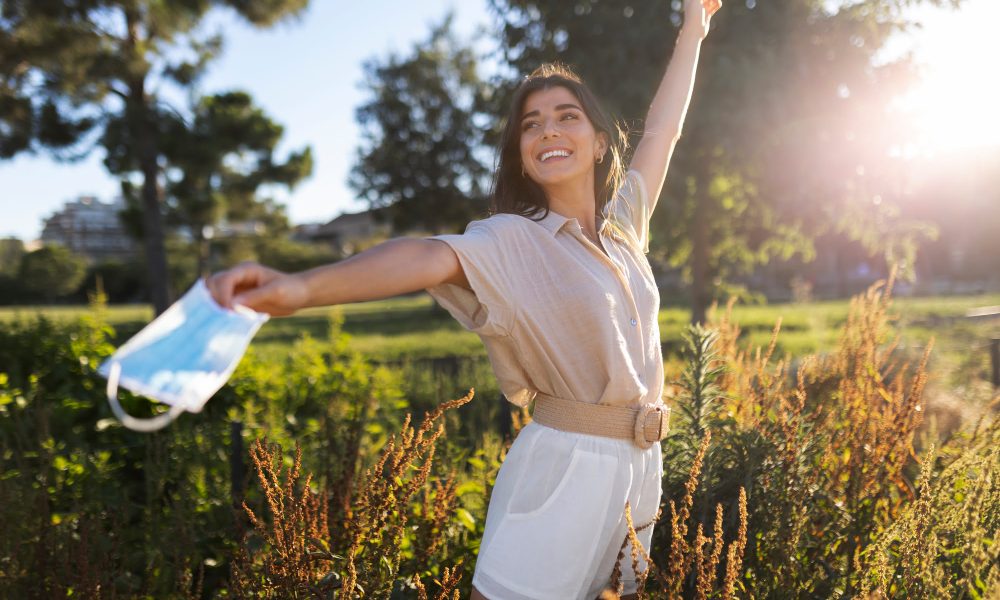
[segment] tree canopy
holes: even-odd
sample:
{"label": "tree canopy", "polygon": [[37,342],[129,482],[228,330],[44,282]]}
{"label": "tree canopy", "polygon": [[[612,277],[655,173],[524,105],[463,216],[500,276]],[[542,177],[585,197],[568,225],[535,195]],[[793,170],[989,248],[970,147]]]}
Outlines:
{"label": "tree canopy", "polygon": [[[693,321],[703,321],[705,308],[719,291],[738,291],[726,284],[735,273],[745,273],[775,257],[813,257],[812,238],[833,222],[845,229],[860,222],[850,211],[865,164],[885,162],[894,131],[882,125],[888,104],[913,75],[907,58],[880,64],[879,51],[892,33],[906,26],[903,9],[920,0],[870,0],[862,2],[826,2],[819,0],[730,2],[713,19],[713,30],[704,43],[693,100],[653,223],[652,260],[681,269],[692,286]],[[558,60],[572,65],[621,118],[634,137],[642,133],[642,118],[671,55],[672,44],[683,18],[680,2],[581,0],[571,6],[552,0],[489,0],[501,25],[503,56],[517,73],[529,72],[542,61]],[[919,228],[904,228],[902,239],[886,252],[899,251]],[[879,182],[866,182],[869,200]]]}
{"label": "tree canopy", "polygon": [[49,245],[24,255],[21,261],[19,277],[25,289],[42,297],[48,302],[74,292],[86,276],[86,262],[81,258],[73,255],[67,248],[57,245]]}
{"label": "tree canopy", "polygon": [[[283,208],[260,193],[277,185],[292,189],[313,171],[312,149],[308,147],[291,153],[283,162],[275,154],[284,130],[255,104],[249,94],[237,90],[203,97],[195,105],[190,119],[165,117],[161,142],[164,164],[164,210],[168,227],[182,229],[194,239],[198,250],[198,273],[204,275],[207,265],[207,241],[219,225],[254,224],[259,230],[273,235],[287,232],[288,227]],[[121,155],[108,157],[107,164],[113,173],[127,173],[134,158],[126,139],[112,140],[113,136],[126,137],[125,123],[112,123],[106,130],[107,145],[119,150]],[[141,228],[141,213],[137,189],[126,183],[125,188],[129,209],[126,218],[133,230]]]}
{"label": "tree canopy", "polygon": [[434,27],[427,41],[417,44],[406,57],[391,56],[383,61],[372,59],[365,64],[365,87],[370,97],[357,111],[357,119],[363,131],[355,165],[350,177],[350,186],[374,208],[383,208],[397,230],[420,228],[437,233],[461,228],[472,218],[485,212],[485,189],[488,172],[481,159],[482,121],[480,96],[485,88],[477,70],[477,59],[473,50],[459,41],[451,29],[452,21],[449,17]]}
{"label": "tree canopy", "polygon": [[[133,151],[135,160],[119,171],[127,179],[141,181],[143,228],[153,304],[159,314],[169,305],[169,286],[161,211],[161,136],[170,114],[179,110],[167,104],[155,84],[172,84],[182,89],[191,88],[223,46],[221,34],[204,34],[197,27],[211,10],[229,8],[251,24],[264,27],[302,12],[309,0],[273,0],[266,2],[246,2],[242,0],[207,0],[195,2],[162,2],[151,0],[94,0],[83,3],[17,1],[0,4],[0,158],[9,158],[23,151],[49,150],[59,159],[73,160],[87,155],[96,145],[106,127],[113,122],[121,124],[123,135],[103,138],[126,143]],[[120,148],[107,147],[110,160],[121,155]]]}

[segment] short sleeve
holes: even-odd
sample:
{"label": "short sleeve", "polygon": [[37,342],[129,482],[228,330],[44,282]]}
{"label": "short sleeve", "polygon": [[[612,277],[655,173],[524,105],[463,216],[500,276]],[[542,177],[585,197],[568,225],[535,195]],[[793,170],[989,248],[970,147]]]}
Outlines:
{"label": "short sleeve", "polygon": [[440,235],[427,238],[441,241],[448,244],[456,253],[473,291],[457,285],[445,283],[426,289],[428,293],[440,304],[465,328],[482,336],[506,336],[510,334],[513,321],[513,308],[509,301],[511,294],[507,270],[504,266],[504,253],[499,234],[484,221],[474,221],[467,226],[465,233]]}
{"label": "short sleeve", "polygon": [[651,215],[651,208],[644,183],[639,172],[631,169],[626,175],[622,185],[605,207],[604,212],[604,218],[614,225],[633,246],[644,254],[649,253],[649,223]]}

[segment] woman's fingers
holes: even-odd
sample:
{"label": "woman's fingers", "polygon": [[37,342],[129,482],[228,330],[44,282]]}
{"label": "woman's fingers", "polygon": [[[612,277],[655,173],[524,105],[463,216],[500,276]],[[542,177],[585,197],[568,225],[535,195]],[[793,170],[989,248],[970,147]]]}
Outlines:
{"label": "woman's fingers", "polygon": [[706,11],[708,17],[710,17],[721,8],[722,4],[721,0],[703,0],[703,5]]}
{"label": "woman's fingers", "polygon": [[699,27],[703,29],[702,36],[707,35],[711,18],[722,7],[722,0],[686,0],[684,6],[684,18],[686,23],[690,21],[692,27]]}
{"label": "woman's fingers", "polygon": [[274,285],[267,285],[265,286],[251,289],[237,293],[232,300],[233,305],[239,305],[244,306],[258,312],[262,312],[267,313],[273,316],[281,316],[282,312],[279,308],[274,296],[278,295]]}
{"label": "woman's fingers", "polygon": [[206,286],[215,301],[222,307],[231,308],[231,301],[235,284],[235,276],[234,269],[230,269],[213,275],[206,280]]}
{"label": "woman's fingers", "polygon": [[244,306],[256,312],[266,313],[272,316],[287,316],[292,314],[301,307],[301,303],[295,298],[294,290],[288,289],[288,282],[282,281],[277,281],[266,285],[237,294],[232,301],[234,305]]}
{"label": "woman's fingers", "polygon": [[258,287],[273,279],[275,272],[256,263],[243,263],[232,268],[214,275],[206,281],[206,286],[218,304],[227,308],[232,308],[233,296]]}
{"label": "woman's fingers", "polygon": [[228,307],[231,296],[231,289],[227,294],[225,280],[228,271],[224,271],[219,273],[214,274],[205,280],[205,284],[210,294],[217,304],[223,307]]}
{"label": "woman's fingers", "polygon": [[257,287],[250,288],[243,291],[237,291],[231,303],[244,306],[258,312],[263,312],[273,316],[284,316],[291,315],[306,304],[307,291],[302,280],[294,275],[289,275],[278,272],[272,272],[274,276]]}

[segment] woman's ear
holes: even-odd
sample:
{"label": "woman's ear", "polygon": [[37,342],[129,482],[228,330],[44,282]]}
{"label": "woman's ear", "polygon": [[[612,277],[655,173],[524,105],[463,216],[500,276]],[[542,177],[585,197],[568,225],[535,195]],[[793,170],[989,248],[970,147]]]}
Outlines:
{"label": "woman's ear", "polygon": [[602,160],[608,150],[609,144],[609,136],[604,132],[598,132],[595,144],[595,160]]}

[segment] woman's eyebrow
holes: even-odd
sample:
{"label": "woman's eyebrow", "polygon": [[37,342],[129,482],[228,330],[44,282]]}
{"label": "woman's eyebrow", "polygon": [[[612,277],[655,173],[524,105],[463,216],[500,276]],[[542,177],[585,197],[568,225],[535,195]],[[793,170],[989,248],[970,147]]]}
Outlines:
{"label": "woman's eyebrow", "polygon": [[[557,111],[572,109],[580,110],[582,113],[582,108],[574,104],[568,103],[570,104],[561,104],[556,106],[555,109]],[[523,115],[521,121],[530,117],[540,116],[540,110],[533,110]]]}

